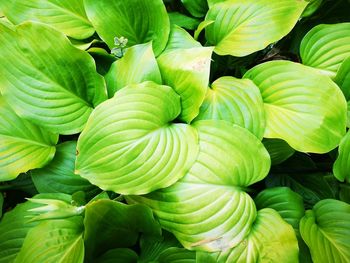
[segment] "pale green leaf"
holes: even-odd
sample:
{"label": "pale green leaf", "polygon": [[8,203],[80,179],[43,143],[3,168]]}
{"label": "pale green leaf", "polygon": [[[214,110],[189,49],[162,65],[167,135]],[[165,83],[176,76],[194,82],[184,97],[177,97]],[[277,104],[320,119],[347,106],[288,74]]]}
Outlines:
{"label": "pale green leaf", "polygon": [[58,135],[52,134],[28,121],[21,118],[15,113],[5,101],[3,97],[0,94],[0,177],[0,181],[6,181],[14,179],[21,173],[26,172],[31,169],[43,167],[53,158],[56,150],[55,145],[58,140]]}
{"label": "pale green leaf", "polygon": [[339,147],[338,152],[339,150],[339,154],[333,166],[333,173],[334,175],[339,181],[344,182],[344,180],[349,183],[350,183],[350,132],[347,132],[347,133],[341,141]]}
{"label": "pale green leaf", "polygon": [[95,195],[98,191],[96,187],[90,184],[87,180],[82,178],[78,175],[74,174],[76,153],[76,142],[70,141],[61,144],[57,146],[57,150],[54,158],[48,165],[43,168],[31,171],[31,176],[37,190],[41,193],[61,193],[72,194],[79,191],[83,191],[87,193],[91,197]]}
{"label": "pale green leaf", "polygon": [[204,29],[208,26],[215,22],[214,20],[205,20],[203,21],[199,24],[197,29],[195,30],[194,35],[194,39],[197,40],[199,36],[203,29]]}
{"label": "pale green leaf", "polygon": [[171,28],[171,29],[168,42],[166,47],[164,51],[164,53],[170,51],[178,49],[195,48],[199,48],[203,46],[193,38],[187,31],[180,27],[175,25],[174,24]]}
{"label": "pale green leaf", "polygon": [[300,219],[304,216],[305,212],[303,200],[301,196],[287,187],[275,187],[273,188],[269,188],[264,190],[257,195],[254,200],[257,207],[257,209],[271,208],[278,212],[283,219],[288,223],[293,226],[294,229],[299,230],[299,223]]}
{"label": "pale green leaf", "polygon": [[165,84],[173,88],[181,97],[181,106],[182,110],[179,118],[185,122],[189,123],[198,115],[200,106],[204,99],[208,88],[210,71],[210,65],[213,48],[209,47],[200,47],[196,48],[177,49],[163,53],[158,59],[158,63],[164,84]]}
{"label": "pale green leaf", "polygon": [[135,245],[140,233],[152,236],[160,236],[161,230],[159,225],[154,219],[151,208],[141,205],[128,205],[114,201],[104,199],[89,203],[86,207],[84,222],[85,229],[84,236],[87,257],[92,258],[105,252],[110,249],[117,247],[129,247]]}
{"label": "pale green leaf", "polygon": [[265,139],[264,138],[263,143],[265,147],[268,151],[270,155],[271,159],[272,165],[276,165],[281,163],[288,159],[290,157],[295,153],[295,150],[291,147],[284,140],[278,139]]}
{"label": "pale green leaf", "polygon": [[350,205],[341,201],[331,199],[327,199],[319,202],[314,206],[312,210],[308,210],[300,222],[300,232],[304,241],[305,241],[309,248],[312,256],[313,262],[322,263],[336,262],[339,263],[345,263],[349,262],[350,256]]}
{"label": "pale green leaf", "polygon": [[341,91],[335,83],[330,80],[327,76],[321,75],[315,70],[300,64],[288,61],[271,61],[257,66],[247,72],[244,77],[252,80],[260,89],[264,102],[266,117],[266,128],[264,137],[269,138],[277,138],[285,140],[290,146],[299,151],[304,152],[324,153],[328,152],[336,147],[345,133],[347,107],[345,99]]}
{"label": "pale green leaf", "polygon": [[118,91],[113,98],[99,105],[92,114],[78,141],[78,153],[76,167],[76,172],[94,184],[105,190],[110,190],[124,194],[143,194],[169,186],[184,176],[188,169],[196,158],[198,150],[196,130],[187,124],[170,124],[180,114],[180,97],[169,87],[156,84],[152,82],[145,82],[137,85],[131,85]]}
{"label": "pale green leaf", "polygon": [[308,3],[302,0],[281,0],[277,1],[263,0],[247,0],[243,1],[237,0],[228,0],[214,5],[210,8],[206,16],[205,20],[215,20],[215,22],[206,28],[206,37],[210,44],[215,45],[214,52],[220,55],[229,55],[242,57],[263,49],[270,44],[279,40],[290,32],[297,22],[302,12]]}
{"label": "pale green leaf", "polygon": [[253,82],[247,79],[237,79],[233,77],[221,77],[212,83],[210,88],[207,93],[204,101],[200,108],[200,112],[196,119],[197,120],[213,119],[220,120],[225,120],[231,122],[247,129],[261,140],[263,137],[265,129],[265,117],[264,106],[259,89]]}
{"label": "pale green leaf", "polygon": [[29,231],[24,241],[24,243],[19,253],[16,258],[15,263],[73,263],[83,263],[84,259],[84,242],[82,236],[83,228],[82,217],[78,216],[73,218],[58,220],[50,220],[44,221]]}
{"label": "pale green leaf", "polygon": [[138,262],[138,256],[133,250],[126,248],[117,248],[108,251],[104,254],[95,260],[94,262],[99,263],[134,263]]}
{"label": "pale green leaf", "polygon": [[345,97],[349,102],[350,98],[350,54],[349,57],[343,61],[339,69],[335,78],[335,81],[337,84],[341,89]]}
{"label": "pale green leaf", "polygon": [[144,44],[136,45],[127,49],[125,55],[120,59],[113,63],[109,71],[105,77],[107,84],[108,91],[109,97],[114,97],[115,92],[126,86],[130,84],[136,84],[141,83],[145,81],[152,81],[159,84],[162,84],[161,76],[152,48],[151,42]]}
{"label": "pale green leaf", "polygon": [[114,47],[114,38],[123,36],[128,39],[127,47],[152,41],[154,53],[158,56],[165,47],[168,37],[170,29],[170,24],[168,15],[166,9],[162,0],[127,0],[129,1],[121,0],[84,0],[86,11],[89,19],[92,23],[100,37],[104,40],[111,49]]}
{"label": "pale green leaf", "polygon": [[293,228],[283,220],[277,212],[269,208],[264,208],[266,209],[259,210],[251,231],[247,237],[242,242],[232,249],[221,252],[216,261],[222,263],[233,263],[231,262],[240,263],[273,262],[293,263],[298,262],[298,243]]}
{"label": "pale green leaf", "polygon": [[230,248],[239,244],[249,232],[256,215],[256,209],[253,200],[245,191],[248,186],[263,179],[268,172],[270,165],[269,155],[259,140],[245,129],[224,121],[209,120],[205,121],[198,121],[194,125],[198,130],[200,151],[196,161],[186,175],[174,185],[144,196],[126,196],[127,202],[136,202],[145,204],[152,208],[163,228],[173,233],[186,249],[197,250],[216,251]]}
{"label": "pale green leaf", "polygon": [[187,250],[183,248],[179,248],[173,247],[174,248],[169,248],[165,250],[160,254],[157,262],[160,263],[196,263],[196,252]]}
{"label": "pale green leaf", "polygon": [[95,31],[90,22],[87,18],[82,0],[7,0],[3,10],[7,18],[14,24],[19,24],[25,21],[34,21],[43,23],[51,26],[69,36],[78,39],[84,39],[92,36]]}
{"label": "pale green leaf", "polygon": [[342,62],[350,56],[350,23],[339,23],[337,24],[325,24],[317,25],[308,32],[303,39],[300,46],[300,53],[303,64],[316,68],[323,74],[327,75],[334,78]]}
{"label": "pale green leaf", "polygon": [[13,31],[0,24],[1,33],[0,38],[0,61],[2,65],[0,69],[0,91],[19,116],[23,117],[54,132],[62,134],[72,134],[80,132],[83,128],[94,106],[106,99],[105,85],[102,77],[96,73],[94,61],[87,53],[72,46],[68,39],[61,33],[47,26],[37,23],[27,22],[20,25]]}

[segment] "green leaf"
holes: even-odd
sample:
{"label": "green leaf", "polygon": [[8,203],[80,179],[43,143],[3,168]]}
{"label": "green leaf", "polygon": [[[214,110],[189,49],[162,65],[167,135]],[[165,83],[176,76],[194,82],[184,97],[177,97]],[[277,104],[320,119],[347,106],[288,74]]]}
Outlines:
{"label": "green leaf", "polygon": [[79,191],[83,191],[87,193],[91,196],[93,196],[98,192],[97,188],[89,183],[86,179],[82,178],[78,175],[74,174],[76,151],[76,141],[70,141],[61,144],[57,146],[56,154],[53,160],[48,165],[43,168],[31,171],[31,175],[36,188],[41,193],[61,193],[72,194]]}
{"label": "green leaf", "polygon": [[101,38],[112,49],[114,46],[114,38],[123,36],[128,39],[128,47],[138,44],[146,43],[152,41],[154,53],[158,56],[166,46],[167,41],[170,29],[170,23],[166,9],[162,0],[127,0],[101,0],[97,1],[93,0],[84,0],[86,11],[89,19],[95,28],[98,34]]}
{"label": "green leaf", "polygon": [[49,25],[62,32],[67,36],[78,39],[84,39],[93,35],[94,29],[91,24],[87,19],[83,3],[83,0],[7,0],[3,10],[7,18],[13,23],[17,25],[25,21],[37,21]]}
{"label": "green leaf", "polygon": [[194,39],[197,40],[199,36],[203,29],[204,29],[208,26],[215,22],[214,20],[205,20],[203,21],[199,24],[197,29],[195,30],[194,35]]}
{"label": "green leaf", "polygon": [[23,117],[54,132],[62,134],[72,134],[80,132],[83,128],[94,106],[106,99],[104,79],[96,73],[94,61],[87,53],[72,46],[68,39],[61,33],[47,26],[37,23],[27,22],[20,25],[13,31],[0,24],[0,61],[2,65],[0,69],[0,91],[19,116]]}
{"label": "green leaf", "polygon": [[133,250],[126,248],[116,248],[118,249],[113,249],[108,251],[100,257],[94,262],[98,263],[134,263],[138,262],[138,256]]}
{"label": "green leaf", "polygon": [[44,221],[29,231],[24,241],[24,243],[19,253],[16,258],[15,263],[20,263],[24,262],[29,263],[82,263],[84,260],[84,244],[82,236],[83,228],[82,217],[74,217],[74,218],[59,220],[52,220]]}
{"label": "green leaf", "polygon": [[168,13],[170,21],[170,22],[172,25],[176,25],[183,28],[190,30],[195,30],[199,24],[200,22],[201,21],[195,18],[191,17],[178,12],[171,12],[169,13]]}
{"label": "green leaf", "polygon": [[335,77],[340,66],[343,61],[350,56],[350,23],[340,23],[336,24],[325,24],[317,25],[308,32],[303,39],[300,46],[300,53],[303,64],[316,68],[322,73],[331,77]]}
{"label": "green leaf", "polygon": [[58,136],[47,131],[35,125],[30,122],[20,118],[10,107],[0,95],[0,177],[0,181],[6,181],[14,179],[21,173],[26,172],[31,169],[43,167],[53,158],[56,150],[55,145],[58,140]]}
{"label": "green leaf", "polygon": [[251,231],[247,237],[237,246],[230,250],[221,252],[217,259],[217,262],[224,262],[228,263],[235,262],[278,262],[293,263],[298,262],[298,245],[293,228],[283,220],[277,212],[269,208],[264,208],[266,209],[259,210],[255,221]]}
{"label": "green leaf", "polygon": [[0,220],[2,218],[3,212],[4,198],[3,194],[0,192]]}
{"label": "green leaf", "polygon": [[350,166],[350,132],[347,132],[347,133],[342,140],[339,146],[339,154],[333,166],[333,173],[334,175],[339,181],[344,182],[344,180],[349,183],[350,181],[350,172],[349,174]]}
{"label": "green leaf", "polygon": [[181,1],[185,7],[189,12],[189,13],[195,17],[205,17],[203,16],[207,13],[208,7],[208,5],[206,0],[181,0]]}
{"label": "green leaf", "polygon": [[260,89],[264,102],[266,117],[266,128],[264,137],[269,138],[277,138],[285,140],[290,146],[299,151],[304,152],[325,153],[330,151],[336,147],[345,133],[347,105],[344,97],[337,85],[326,76],[320,75],[313,69],[294,62],[286,61],[271,61],[257,66],[247,72],[244,77],[252,80]]}
{"label": "green leaf", "polygon": [[120,247],[129,247],[134,245],[137,241],[140,232],[152,236],[160,236],[161,232],[159,225],[154,218],[151,209],[142,205],[128,205],[114,201],[101,199],[90,203],[86,206],[84,223],[85,229],[84,236],[87,258],[92,258],[100,255],[109,249]]}
{"label": "green leaf", "polygon": [[172,51],[178,49],[195,48],[199,48],[203,46],[198,42],[185,30],[180,27],[173,25],[171,29],[168,42],[164,52]]}
{"label": "green leaf", "polygon": [[0,263],[9,263],[13,262],[16,256],[22,247],[23,243],[28,231],[38,223],[36,222],[28,222],[29,220],[27,217],[29,213],[27,210],[38,206],[29,202],[25,202],[16,206],[12,211],[6,212],[0,222]]}
{"label": "green leaf", "polygon": [[209,120],[207,121],[198,121],[194,125],[198,130],[200,151],[196,161],[184,178],[172,186],[144,196],[126,196],[127,202],[136,202],[145,204],[152,208],[163,228],[173,233],[186,249],[213,251],[227,249],[237,245],[249,232],[256,215],[255,203],[245,191],[248,186],[263,179],[268,172],[270,165],[269,155],[259,140],[244,128],[222,121]]}
{"label": "green leaf", "polygon": [[308,210],[300,222],[300,230],[302,237],[310,249],[313,261],[321,263],[335,262],[344,263],[349,262],[350,254],[350,205],[338,200],[326,199],[317,203],[312,210]]}
{"label": "green leaf", "polygon": [[162,263],[196,263],[196,254],[194,251],[190,251],[183,248],[179,248],[173,247],[174,248],[169,248],[165,250],[160,254],[157,262]]}
{"label": "green leaf", "polygon": [[309,2],[307,6],[302,14],[302,17],[308,17],[314,14],[320,7],[323,2],[323,0],[305,0]]}
{"label": "green leaf", "polygon": [[76,172],[104,190],[109,190],[124,194],[143,194],[169,186],[184,176],[188,169],[196,158],[198,150],[197,139],[197,134],[194,128],[185,124],[170,124],[180,114],[180,98],[170,87],[158,85],[152,82],[145,82],[137,85],[131,85],[118,91],[113,98],[99,105],[92,114],[84,130],[79,138],[77,148],[79,152],[76,163]]}
{"label": "green leaf", "polygon": [[265,128],[265,120],[264,105],[259,90],[252,81],[245,79],[237,79],[233,77],[222,77],[211,83],[211,89],[208,90],[205,100],[201,106],[199,115],[197,116],[196,120],[204,120],[209,119],[224,120],[238,125],[247,129],[255,135],[261,140],[264,134]]}
{"label": "green leaf", "polygon": [[182,110],[179,118],[185,122],[189,123],[198,115],[200,106],[204,99],[208,88],[210,71],[210,65],[213,48],[209,47],[199,47],[195,48],[177,49],[163,53],[158,59],[158,63],[164,84],[172,87],[181,97],[181,106]]}
{"label": "green leaf", "polygon": [[350,185],[348,184],[340,184],[339,187],[340,185],[339,196],[339,200],[343,201],[350,204]]}
{"label": "green leaf", "polygon": [[339,69],[335,78],[335,81],[342,91],[347,101],[349,101],[350,99],[350,54],[349,57],[343,61],[339,68]]}
{"label": "green leaf", "polygon": [[295,150],[289,146],[286,142],[280,139],[265,139],[264,138],[263,143],[265,147],[268,151],[270,155],[271,159],[272,165],[276,165],[281,163],[288,159],[290,157],[295,153]]}
{"label": "green leaf", "polygon": [[145,81],[152,81],[159,84],[162,84],[161,76],[152,48],[152,43],[150,42],[145,44],[136,45],[127,49],[125,55],[120,59],[114,62],[111,67],[105,78],[106,79],[109,97],[114,97],[115,92],[126,86],[130,84],[136,84],[141,83]]}
{"label": "green leaf", "polygon": [[300,219],[304,216],[305,212],[304,205],[302,197],[298,194],[294,192],[288,187],[275,187],[273,188],[269,188],[264,190],[257,195],[254,200],[257,207],[257,209],[271,208],[278,212],[283,219],[288,223],[293,226],[294,229],[299,230],[299,223]]}
{"label": "green leaf", "polygon": [[215,48],[214,52],[220,55],[229,55],[242,57],[263,49],[270,44],[279,40],[290,32],[297,22],[302,12],[308,3],[302,0],[282,0],[278,1],[262,0],[247,0],[243,1],[237,0],[228,0],[214,5],[210,8],[206,16],[205,20],[215,20],[215,22],[206,28],[206,38]]}

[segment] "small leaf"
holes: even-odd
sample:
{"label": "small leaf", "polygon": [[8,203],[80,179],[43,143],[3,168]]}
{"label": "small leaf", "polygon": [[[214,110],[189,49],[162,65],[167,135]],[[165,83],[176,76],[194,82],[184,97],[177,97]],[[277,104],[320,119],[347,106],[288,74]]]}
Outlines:
{"label": "small leaf", "polygon": [[3,194],[0,192],[0,220],[2,218],[3,212],[4,198]]}
{"label": "small leaf", "polygon": [[6,181],[14,179],[21,173],[26,172],[31,169],[43,167],[53,158],[56,150],[55,145],[58,140],[58,135],[52,134],[26,120],[20,118],[10,107],[0,95],[0,177],[0,181]]}
{"label": "small leaf", "polygon": [[243,1],[237,0],[229,0],[212,5],[207,14],[205,20],[214,20],[215,22],[206,28],[206,37],[210,44],[215,45],[214,52],[220,55],[229,55],[242,57],[263,49],[270,44],[279,40],[290,32],[298,20],[307,3],[302,0],[282,0],[278,1],[262,0],[247,0]]}
{"label": "small leaf", "polygon": [[208,9],[208,5],[206,0],[181,0],[181,1],[185,7],[189,12],[192,16],[197,17],[203,17],[206,13]]}
{"label": "small leaf", "polygon": [[179,248],[173,247],[174,248],[169,248],[165,250],[160,254],[157,262],[162,263],[180,263],[184,262],[189,263],[196,263],[196,254],[194,251],[190,251],[183,248]]}
{"label": "small leaf", "polygon": [[309,2],[307,6],[302,14],[302,17],[308,17],[314,14],[320,7],[323,2],[323,0],[305,0]]}
{"label": "small leaf", "polygon": [[278,139],[265,139],[264,138],[263,143],[265,147],[269,153],[271,158],[272,165],[276,165],[281,163],[288,159],[290,157],[295,153],[295,150],[291,147],[284,140]]}
{"label": "small leaf", "polygon": [[331,77],[334,78],[342,62],[350,56],[350,23],[339,23],[337,24],[325,24],[317,25],[308,32],[303,39],[300,46],[300,53],[303,64],[316,68],[322,73]]}
{"label": "small leaf", "polygon": [[326,153],[337,147],[345,133],[347,105],[344,97],[337,85],[326,76],[320,75],[313,69],[294,62],[286,61],[272,61],[255,66],[243,76],[252,80],[260,89],[264,104],[266,116],[266,128],[264,137],[269,138],[277,138],[285,140],[290,146],[296,150],[303,152]]}
{"label": "small leaf", "polygon": [[340,66],[334,81],[335,81],[342,91],[347,101],[349,101],[350,99],[350,55],[349,53],[349,57],[342,62],[341,66]]}
{"label": "small leaf", "polygon": [[194,33],[194,39],[197,40],[199,36],[203,29],[204,29],[208,26],[215,22],[214,20],[205,20],[201,22],[198,26]]}
{"label": "small leaf", "polygon": [[100,263],[134,263],[139,262],[138,260],[138,256],[133,250],[126,248],[117,248],[108,251],[104,254],[98,258],[93,262]]}
{"label": "small leaf", "polygon": [[128,47],[138,44],[146,43],[152,41],[153,45],[153,49],[156,56],[160,54],[166,45],[170,29],[170,24],[168,15],[166,9],[162,0],[127,0],[101,0],[97,1],[93,0],[86,0],[84,1],[87,14],[89,19],[95,28],[98,34],[107,44],[111,50],[114,46],[114,37],[125,37],[128,41]]}
{"label": "small leaf", "polygon": [[310,249],[313,262],[326,263],[331,262],[348,263],[350,256],[350,205],[338,200],[326,199],[317,203],[312,210],[308,210],[300,222],[300,231],[303,239]]}
{"label": "small leaf", "polygon": [[105,78],[106,79],[109,97],[114,97],[115,92],[126,86],[130,84],[136,84],[141,83],[145,81],[152,81],[159,84],[162,84],[161,76],[152,48],[151,42],[144,44],[136,45],[127,49],[125,55],[120,59],[116,61],[112,64],[110,69]]}
{"label": "small leaf", "polygon": [[178,12],[171,12],[169,13],[168,13],[171,25],[176,25],[183,28],[190,30],[194,30],[196,29],[200,22],[201,21],[197,19],[186,15]]}
{"label": "small leaf", "polygon": [[350,132],[348,132],[344,137],[341,142],[338,149],[339,153],[339,154],[333,166],[333,173],[334,175],[339,181],[344,182],[344,180],[349,183],[350,183],[350,154]]}
{"label": "small leaf", "polygon": [[199,48],[203,46],[198,42],[185,30],[180,27],[173,25],[171,28],[169,39],[166,47],[163,53],[164,53],[178,49],[182,49]]}

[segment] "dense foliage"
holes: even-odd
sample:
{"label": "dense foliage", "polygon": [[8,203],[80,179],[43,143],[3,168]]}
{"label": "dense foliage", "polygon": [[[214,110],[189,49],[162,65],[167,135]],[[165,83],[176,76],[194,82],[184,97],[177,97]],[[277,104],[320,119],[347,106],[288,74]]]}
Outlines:
{"label": "dense foliage", "polygon": [[0,245],[0,263],[156,262],[160,263],[205,262],[233,263],[238,262],[285,262],[350,263],[350,135],[347,129],[350,125],[350,0],[91,0],[0,0]]}

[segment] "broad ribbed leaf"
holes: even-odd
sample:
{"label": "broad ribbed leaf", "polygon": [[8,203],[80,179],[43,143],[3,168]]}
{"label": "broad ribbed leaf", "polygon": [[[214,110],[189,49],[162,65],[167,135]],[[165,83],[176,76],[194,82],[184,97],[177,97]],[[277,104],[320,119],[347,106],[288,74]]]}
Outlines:
{"label": "broad ribbed leaf", "polygon": [[304,216],[305,212],[303,200],[301,196],[295,192],[294,192],[287,187],[276,187],[274,188],[269,188],[264,190],[258,194],[254,200],[257,207],[257,209],[271,208],[277,211],[284,220],[288,223],[293,226],[294,229],[299,229],[299,223],[300,219]]}
{"label": "broad ribbed leaf", "polygon": [[196,254],[194,251],[190,251],[183,248],[179,248],[173,247],[175,248],[169,248],[165,250],[160,254],[157,262],[162,263],[196,263]]}
{"label": "broad ribbed leaf", "polygon": [[136,84],[141,83],[145,81],[152,81],[159,84],[162,84],[161,76],[152,48],[151,42],[144,44],[136,45],[126,50],[124,57],[120,59],[113,63],[108,73],[105,77],[107,84],[108,91],[109,97],[114,97],[115,92],[126,86],[130,84]]}
{"label": "broad ribbed leaf", "polygon": [[239,244],[248,233],[256,216],[256,210],[254,202],[245,191],[246,187],[264,178],[269,170],[270,162],[268,154],[260,141],[252,134],[245,129],[224,121],[209,120],[205,121],[198,121],[193,125],[198,129],[200,151],[196,161],[185,177],[169,188],[163,189],[144,196],[128,196],[126,200],[145,204],[153,209],[163,228],[173,233],[185,248],[212,251],[227,249]]}
{"label": "broad ribbed leaf", "polygon": [[99,191],[96,187],[90,184],[86,179],[82,178],[78,175],[74,174],[76,154],[76,141],[70,141],[61,144],[57,146],[57,150],[54,158],[48,165],[43,168],[31,171],[31,176],[37,190],[41,193],[60,193],[73,194],[79,191],[83,191],[91,197],[95,195]]}
{"label": "broad ribbed leaf", "polygon": [[5,101],[3,97],[0,94],[0,177],[0,181],[6,181],[14,179],[21,173],[26,172],[31,169],[43,167],[45,165],[53,158],[56,150],[55,145],[59,137],[35,125],[30,122],[20,118],[10,107]]}
{"label": "broad ribbed leaf", "polygon": [[215,53],[222,55],[229,55],[242,57],[263,49],[270,44],[279,40],[290,32],[298,20],[307,3],[302,0],[281,0],[277,1],[263,0],[229,0],[214,5],[210,8],[206,16],[205,20],[215,20],[215,22],[206,28],[206,39],[213,45],[215,45]]}
{"label": "broad ribbed leaf", "polygon": [[312,256],[313,262],[322,263],[336,262],[339,263],[345,263],[349,262],[350,256],[350,205],[341,201],[330,199],[326,199],[317,203],[312,210],[308,210],[300,222],[300,231],[303,239],[309,247]]}
{"label": "broad ribbed leaf", "polygon": [[337,24],[325,24],[317,25],[306,34],[301,43],[300,52],[303,64],[319,69],[320,72],[333,78],[336,74],[342,62],[350,56],[350,23],[341,23]]}
{"label": "broad ribbed leaf", "polygon": [[86,0],[84,1],[87,14],[89,19],[92,23],[100,37],[105,41],[110,48],[114,48],[114,38],[123,36],[128,39],[128,47],[136,44],[140,44],[152,41],[154,53],[158,56],[162,51],[167,43],[170,27],[170,23],[166,9],[162,0],[105,0]]}
{"label": "broad ribbed leaf", "polygon": [[75,172],[105,190],[110,190],[124,194],[143,194],[169,186],[184,176],[196,157],[198,151],[197,134],[194,128],[185,124],[170,124],[180,114],[180,97],[169,87],[156,84],[152,82],[145,82],[141,84],[129,86],[118,91],[113,98],[103,103],[95,109],[78,141],[78,153]]}
{"label": "broad ribbed leaf", "polygon": [[290,157],[295,153],[295,150],[289,146],[286,142],[280,139],[265,139],[264,138],[263,143],[265,147],[268,151],[270,155],[271,159],[272,165],[276,165],[281,163],[288,159]]}
{"label": "broad ribbed leaf", "polygon": [[72,218],[60,220],[50,220],[44,221],[29,231],[24,241],[24,243],[19,253],[16,258],[15,263],[73,263],[82,263],[84,260],[84,243],[82,235],[83,230],[82,217],[78,216]]}
{"label": "broad ribbed leaf", "polygon": [[195,30],[200,22],[200,20],[186,15],[178,12],[172,12],[168,13],[171,25],[176,25],[180,27],[182,27],[189,30]]}
{"label": "broad ribbed leaf", "polygon": [[333,173],[336,178],[343,183],[345,179],[345,181],[350,183],[350,132],[348,132],[344,137],[341,142],[339,146],[339,154],[333,166]]}
{"label": "broad ribbed leaf", "polygon": [[343,61],[339,69],[335,78],[335,81],[337,84],[341,89],[345,97],[349,102],[350,98],[350,55],[349,53],[349,57]]}
{"label": "broad ribbed leaf", "polygon": [[181,97],[181,105],[182,109],[180,119],[188,123],[190,122],[198,115],[200,106],[204,100],[208,87],[209,81],[211,57],[213,48],[209,47],[201,47],[197,48],[178,49],[164,53],[157,59],[164,84],[171,86]]}
{"label": "broad ribbed leaf", "polygon": [[109,249],[117,247],[129,247],[135,245],[139,236],[140,231],[141,232],[147,235],[156,236],[160,237],[161,230],[159,225],[155,220],[152,213],[152,210],[145,206],[141,205],[127,205],[115,201],[102,199],[90,203],[86,206],[84,222],[85,229],[84,236],[87,257],[91,258],[95,256],[100,255]]}
{"label": "broad ribbed leaf", "polygon": [[106,99],[105,85],[102,77],[96,73],[94,61],[87,53],[75,48],[63,34],[47,26],[36,23],[29,22],[19,25],[14,32],[0,23],[0,60],[1,64],[0,73],[0,90],[2,94],[18,114],[54,132],[62,134],[72,134],[80,132],[84,126],[94,106]]}
{"label": "broad ribbed leaf", "polygon": [[264,137],[269,138],[279,138],[285,140],[290,146],[299,151],[304,152],[324,153],[328,152],[336,147],[345,133],[347,107],[345,99],[338,86],[326,76],[320,75],[313,69],[294,62],[286,61],[271,61],[257,66],[247,72],[244,77],[252,80],[260,89],[264,102],[266,117],[266,128]]}
{"label": "broad ribbed leaf", "polygon": [[25,21],[35,21],[47,24],[62,32],[68,36],[78,39],[84,39],[92,36],[95,30],[87,19],[83,3],[83,0],[7,0],[3,10],[7,18],[14,24],[19,24]]}
{"label": "broad ribbed leaf", "polygon": [[175,25],[174,24],[171,28],[171,29],[168,42],[166,47],[164,51],[164,53],[170,51],[178,49],[195,48],[199,48],[203,46],[193,38],[187,31],[180,27]]}
{"label": "broad ribbed leaf", "polygon": [[265,129],[265,118],[264,107],[260,92],[253,82],[247,79],[237,79],[233,77],[221,77],[212,83],[210,88],[207,93],[204,101],[200,109],[200,112],[196,119],[197,120],[215,119],[220,120],[225,120],[231,122],[247,129],[260,139],[263,137]]}
{"label": "broad ribbed leaf", "polygon": [[192,15],[196,17],[203,17],[206,13],[208,9],[208,7],[207,0],[181,0],[181,1],[186,8],[190,13]]}
{"label": "broad ribbed leaf", "polygon": [[293,228],[283,220],[277,212],[272,209],[267,208],[258,211],[257,217],[249,234],[242,242],[232,249],[227,251],[223,251],[217,258],[217,262],[228,263],[245,263],[268,262],[276,262],[293,263],[298,262],[298,243]]}
{"label": "broad ribbed leaf", "polygon": [[138,262],[138,256],[133,250],[126,248],[117,248],[108,251],[100,257],[94,260],[94,262],[99,263],[134,263]]}

